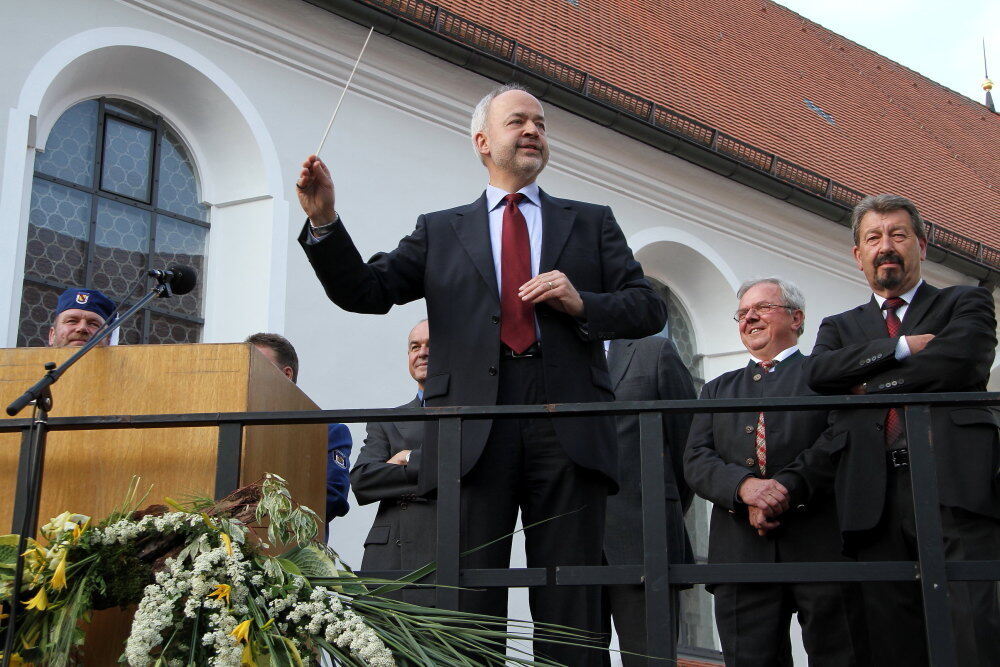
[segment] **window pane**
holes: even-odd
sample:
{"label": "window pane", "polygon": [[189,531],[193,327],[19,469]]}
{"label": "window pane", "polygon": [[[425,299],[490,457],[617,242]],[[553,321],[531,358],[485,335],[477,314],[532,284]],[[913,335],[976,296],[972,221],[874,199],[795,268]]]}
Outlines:
{"label": "window pane", "polygon": [[57,304],[58,297],[62,290],[32,283],[26,280],[23,285],[19,328],[17,340],[17,347],[43,347],[47,345],[48,334]]}
{"label": "window pane", "polygon": [[25,261],[25,275],[62,283],[82,286],[85,274],[86,240],[88,235],[91,200],[91,195],[35,177],[33,184]]}
{"label": "window pane", "polygon": [[[145,311],[143,310],[134,315],[119,328],[119,345],[133,345],[142,343],[142,336]],[[119,313],[123,313],[142,296],[137,294],[133,296],[125,302],[116,301]]]}
{"label": "window pane", "polygon": [[151,313],[151,330],[149,340],[149,344],[178,343],[199,343],[201,325],[155,313]]}
{"label": "window pane", "polygon": [[167,128],[163,133],[160,142],[158,191],[156,204],[157,208],[165,209],[177,214],[204,221],[207,217],[207,207],[201,205],[194,170],[183,143]]}
{"label": "window pane", "polygon": [[200,317],[204,282],[205,254],[208,229],[199,226],[170,218],[161,215],[157,217],[156,235],[153,262],[153,268],[164,269],[174,264],[189,266],[196,270],[199,278],[193,291],[185,295],[175,296],[159,302],[160,307],[179,313],[195,317]]}
{"label": "window pane", "polygon": [[34,169],[40,172],[87,187],[93,187],[94,166],[97,130],[98,102],[94,99],[76,105],[65,112],[55,124],[46,141],[45,151],[36,154]]}
{"label": "window pane", "polygon": [[151,164],[153,132],[147,129],[138,127],[108,116],[105,125],[104,148],[101,185],[102,189],[149,203],[150,199]]}
{"label": "window pane", "polygon": [[105,108],[106,112],[120,115],[140,123],[155,126],[157,122],[157,118],[154,113],[134,103],[119,99],[105,99]]}
{"label": "window pane", "polygon": [[104,291],[117,300],[140,293],[136,285],[145,272],[147,264],[150,214],[140,209],[100,198],[98,203],[92,284],[94,288]]}

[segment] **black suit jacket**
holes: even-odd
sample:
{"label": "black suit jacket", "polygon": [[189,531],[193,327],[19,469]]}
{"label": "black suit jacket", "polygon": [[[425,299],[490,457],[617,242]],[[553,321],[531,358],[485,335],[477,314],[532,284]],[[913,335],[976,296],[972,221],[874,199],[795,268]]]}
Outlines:
{"label": "black suit jacket", "polygon": [[[609,369],[616,400],[623,401],[654,400],[688,400],[696,397],[692,379],[671,341],[665,337],[652,336],[641,340],[617,340],[612,342],[609,353]],[[617,417],[620,491],[607,501],[604,553],[610,565],[642,563],[643,555],[640,472],[639,419],[636,414]],[[671,562],[693,562],[691,546],[683,524],[683,516],[693,496],[683,477],[683,455],[692,415],[675,413],[663,415],[664,484],[667,507],[668,550]]]}
{"label": "black suit jacket", "polygon": [[[925,283],[920,286],[902,321],[900,335],[933,333],[935,337],[924,350],[898,362],[893,355],[899,338],[889,338],[883,315],[874,297],[867,304],[824,319],[818,332],[816,345],[807,364],[809,385],[820,394],[845,394],[858,384],[866,383],[866,393],[899,393],[985,391],[997,343],[993,298],[984,288],[961,286],[939,289]],[[994,413],[982,407],[933,410],[932,426],[941,504],[1000,518],[997,487],[1000,476],[1000,452]],[[836,485],[841,527],[845,532],[872,529],[878,522],[884,505],[886,482],[885,448],[883,430],[885,410],[835,411],[832,415],[833,431],[841,437],[830,441],[839,444]]]}
{"label": "black suit jacket", "polygon": [[[832,472],[826,439],[828,413],[824,411],[765,411],[767,454],[766,477],[780,481],[791,493],[792,508],[777,518],[782,525],[762,538],[749,524],[745,505],[737,501],[737,488],[747,476],[761,476],[756,460],[756,438],[757,412],[704,414],[695,414],[685,453],[685,475],[695,493],[714,503],[710,532],[709,562],[757,562],[828,561],[841,559],[841,540],[832,493]],[[752,361],[744,368],[726,373],[706,384],[701,393],[701,398],[761,398],[812,395],[805,378],[802,353],[796,352],[778,364],[772,373],[765,373]]]}
{"label": "black suit jacket", "polygon": [[[434,502],[417,496],[417,476],[412,465],[402,466],[385,462],[395,454],[403,450],[411,450],[410,464],[419,459],[423,434],[423,423],[407,421],[403,422],[370,422],[364,444],[350,473],[352,489],[359,504],[363,505],[378,501],[379,507],[371,529],[366,539],[362,565],[362,570],[415,570],[435,559],[436,524]],[[400,597],[414,604],[434,604],[434,589],[405,589]],[[401,408],[421,407],[420,400],[416,398]]]}
{"label": "black suit jacket", "polygon": [[[299,240],[330,299],[347,311],[384,314],[394,305],[425,297],[434,352],[430,359],[424,394],[427,407],[454,405],[496,405],[500,354],[499,328],[500,305],[484,195],[469,205],[419,216],[415,230],[390,253],[379,253],[364,263],[342,223],[335,224],[331,233],[316,243],[307,243],[308,230],[304,228]],[[546,397],[551,403],[611,401],[613,397],[601,340],[621,337],[638,338],[658,332],[666,321],[665,305],[645,279],[609,207],[553,198],[541,191],[543,230],[540,272],[557,269],[565,273],[580,294],[586,310],[584,323],[544,305],[535,308],[542,341]],[[562,447],[576,464],[601,472],[613,481],[617,478],[614,420],[606,417],[554,418],[553,424]],[[466,474],[479,458],[491,428],[490,420],[470,420],[463,423],[461,471]],[[427,428],[420,483],[422,492],[436,487],[436,424]]]}

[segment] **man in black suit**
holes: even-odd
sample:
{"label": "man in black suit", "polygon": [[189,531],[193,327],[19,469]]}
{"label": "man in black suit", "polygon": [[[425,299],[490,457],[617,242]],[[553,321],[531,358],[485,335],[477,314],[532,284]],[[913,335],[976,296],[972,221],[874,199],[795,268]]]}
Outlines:
{"label": "man in black suit", "polygon": [[[921,261],[925,259],[927,242],[923,223],[913,202],[893,194],[865,198],[853,211],[854,256],[874,292],[869,303],[823,320],[807,369],[810,387],[825,394],[985,391],[997,343],[993,297],[986,289],[966,285],[938,289],[921,280]],[[839,457],[835,483],[840,522],[847,550],[861,560],[915,560],[917,556],[907,445],[901,410],[836,411],[833,422]],[[946,556],[958,560],[995,559],[1000,552],[1000,502],[997,492],[1000,482],[998,432],[993,413],[984,407],[932,411],[932,428]],[[875,642],[877,664],[928,665],[920,589],[916,583],[868,583],[863,588],[866,611]],[[994,582],[955,582],[948,589],[960,665],[1000,665],[1000,614]]]}
{"label": "man in black suit", "polygon": [[[299,239],[329,297],[342,308],[355,312],[384,313],[392,306],[425,297],[435,352],[430,361],[424,396],[427,406],[521,404],[609,401],[613,398],[601,340],[624,337],[638,338],[660,331],[665,321],[665,306],[645,279],[608,207],[550,197],[534,183],[549,157],[542,104],[524,90],[509,86],[494,90],[478,103],[470,129],[476,152],[490,175],[486,192],[471,204],[419,216],[415,230],[392,251],[363,261],[336,212],[332,180],[325,165],[313,155],[304,163],[298,183],[300,201],[309,219]],[[469,549],[497,539],[498,543],[463,559],[464,567],[506,567],[518,508],[526,525],[558,517],[529,529],[525,534],[528,567],[601,564],[605,497],[615,487],[617,460],[613,418],[583,417],[564,419],[466,420],[462,430],[462,545]],[[600,632],[600,587],[534,587],[529,595],[533,619]],[[506,616],[506,590],[494,589],[483,592],[463,591],[461,604],[466,610]],[[599,664],[600,654],[574,646],[544,647],[546,657],[572,665]],[[427,492],[436,486],[436,429],[427,429],[419,487]]]}
{"label": "man in black suit", "polygon": [[[434,502],[416,494],[423,433],[423,423],[411,421],[370,422],[367,427],[367,437],[350,474],[351,486],[360,505],[380,501],[379,509],[365,544],[361,570],[415,570],[434,560],[436,528]],[[409,373],[418,385],[417,396],[400,408],[421,407],[430,348],[427,320],[422,320],[410,331],[407,343]],[[410,588],[388,595],[415,604],[433,606],[435,599],[434,588]]]}
{"label": "man in black suit", "polygon": [[[660,336],[652,336],[643,339],[610,341],[608,353],[608,364],[616,401],[695,399],[696,395],[691,376],[670,339]],[[620,492],[608,498],[604,546],[605,560],[611,565],[641,564],[643,560],[642,495],[640,474],[639,419],[636,414],[617,417]],[[667,523],[666,530],[670,563],[693,563],[691,546],[684,524],[684,516],[693,496],[683,477],[683,455],[692,415],[675,413],[663,415],[664,480]],[[615,585],[605,587],[605,629],[609,633],[612,616],[622,651],[646,655],[645,599],[643,585]],[[672,587],[670,593],[671,615],[677,629],[679,589]],[[647,659],[623,653],[622,660],[625,667],[645,665]]]}
{"label": "man in black suit", "polygon": [[[831,484],[832,470],[825,445],[828,412],[822,411],[767,411],[746,413],[695,414],[683,462],[687,480],[696,493],[714,503],[709,540],[709,563],[732,563],[819,561],[843,560]],[[792,665],[788,624],[794,611],[798,611],[803,641],[812,665],[857,665],[866,662],[865,631],[854,617],[856,585],[835,583],[765,584],[734,584],[714,585],[716,622],[727,666]],[[738,290],[739,304],[736,314],[741,339],[753,359],[745,368],[726,373],[704,385],[701,398],[768,398],[810,395],[797,342],[804,328],[804,300],[798,288],[775,277],[747,282]]]}

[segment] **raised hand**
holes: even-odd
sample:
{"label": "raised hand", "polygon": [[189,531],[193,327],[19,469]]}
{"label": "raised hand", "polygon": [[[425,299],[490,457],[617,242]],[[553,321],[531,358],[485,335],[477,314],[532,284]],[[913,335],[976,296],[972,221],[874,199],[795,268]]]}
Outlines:
{"label": "raised hand", "polygon": [[335,204],[335,193],[332,178],[326,165],[315,155],[310,155],[304,163],[296,184],[297,193],[301,207],[308,217],[312,225],[318,227],[332,222],[336,219]]}

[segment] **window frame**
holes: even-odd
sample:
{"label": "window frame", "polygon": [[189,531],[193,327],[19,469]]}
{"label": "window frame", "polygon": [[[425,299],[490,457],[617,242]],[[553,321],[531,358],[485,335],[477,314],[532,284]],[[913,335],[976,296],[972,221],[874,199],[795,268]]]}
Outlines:
{"label": "window frame", "polygon": [[[117,98],[102,97],[94,98],[98,103],[97,128],[91,184],[85,186],[39,171],[33,167],[32,178],[49,182],[90,195],[90,205],[83,285],[71,285],[37,277],[24,273],[23,282],[59,290],[63,290],[91,285],[94,277],[98,209],[101,198],[146,211],[150,214],[145,272],[153,269],[158,224],[160,215],[209,230],[211,223],[158,207],[161,145],[168,127],[162,116],[146,109],[155,120],[148,122],[118,113],[108,107],[109,100],[112,106]],[[105,155],[104,135],[108,118],[152,132],[151,170],[149,191],[150,203],[106,190],[101,188]],[[152,329],[152,319],[155,314],[198,325],[200,339],[205,323],[204,317],[197,317],[159,307],[154,299],[141,310],[140,344],[148,344]],[[142,296],[134,292],[121,298],[125,300],[136,300]],[[152,279],[147,277],[144,286],[147,291],[151,286]],[[139,105],[128,100],[121,100],[128,103]]]}

